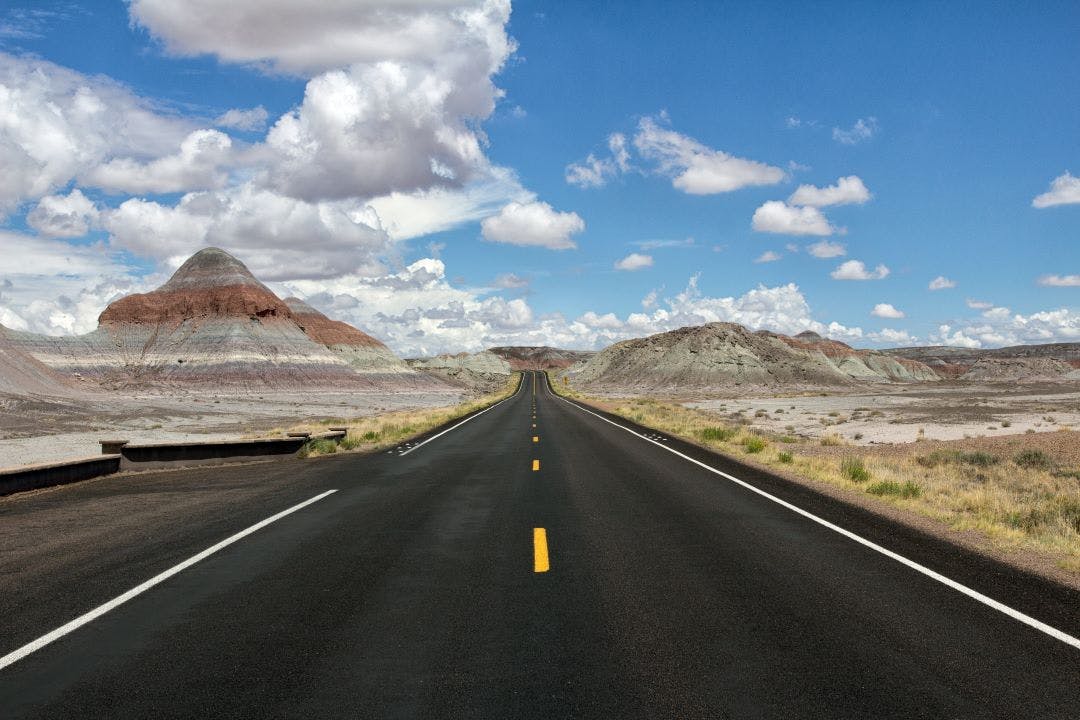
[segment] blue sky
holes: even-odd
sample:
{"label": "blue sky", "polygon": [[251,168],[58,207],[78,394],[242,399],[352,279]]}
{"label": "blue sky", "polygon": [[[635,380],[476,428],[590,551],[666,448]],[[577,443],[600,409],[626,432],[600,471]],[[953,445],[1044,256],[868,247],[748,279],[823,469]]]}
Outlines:
{"label": "blue sky", "polygon": [[207,0],[187,3],[13,2],[0,11],[0,90],[9,100],[0,111],[0,164],[12,169],[0,191],[0,321],[11,328],[53,333],[89,331],[108,300],[158,284],[186,255],[206,244],[224,245],[282,293],[295,293],[381,337],[401,353],[420,354],[512,343],[597,347],[615,340],[718,319],[791,333],[810,328],[862,347],[943,343],[976,346],[1080,339],[1080,120],[1080,8],[1074,3],[880,3],[616,3],[462,2],[395,6],[236,0],[226,12]]}

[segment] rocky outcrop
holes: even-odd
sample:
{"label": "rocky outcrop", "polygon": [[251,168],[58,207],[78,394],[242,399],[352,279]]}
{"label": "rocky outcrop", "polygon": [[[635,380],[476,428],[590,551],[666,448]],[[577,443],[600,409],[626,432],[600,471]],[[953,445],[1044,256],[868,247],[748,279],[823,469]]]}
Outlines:
{"label": "rocky outcrop", "polygon": [[576,363],[590,358],[595,352],[567,350],[545,346],[506,346],[489,348],[488,352],[499,356],[507,361],[513,370],[538,369],[564,369]]}
{"label": "rocky outcrop", "polygon": [[[932,368],[941,378],[950,379],[979,380],[988,379],[999,373],[1013,374],[1009,379],[1062,379],[1063,375],[1055,374],[1050,366],[1040,363],[1036,363],[1026,366],[1022,363],[1010,365],[1011,369],[994,370],[995,364],[984,364],[970,376],[966,375],[982,360],[1056,360],[1068,365],[1073,369],[1080,368],[1080,343],[1050,343],[1046,344],[1011,346],[991,349],[980,349],[940,346],[913,347],[890,349],[882,352],[889,356],[920,361]],[[1029,367],[1031,371],[1025,376],[1025,367]],[[1001,375],[1002,381],[1008,378]]]}
{"label": "rocky outcrop", "polygon": [[768,332],[751,332],[741,325],[730,323],[709,323],[618,343],[607,348],[574,369],[578,382],[598,388],[612,388],[675,392],[688,389],[747,387],[814,387],[847,386],[862,382],[899,382],[938,379],[930,369],[919,363],[901,362],[877,352],[856,350],[847,345],[815,336],[790,337]]}

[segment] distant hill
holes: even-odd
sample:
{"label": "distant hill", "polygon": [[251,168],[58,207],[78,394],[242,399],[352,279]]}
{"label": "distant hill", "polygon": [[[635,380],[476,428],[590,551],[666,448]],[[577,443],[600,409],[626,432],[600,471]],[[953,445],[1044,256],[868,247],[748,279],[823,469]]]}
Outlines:
{"label": "distant hill", "polygon": [[487,351],[506,360],[514,370],[533,369],[563,369],[593,356],[596,352],[567,350],[545,346],[505,346],[491,348]]}
{"label": "distant hill", "polygon": [[1022,345],[991,349],[974,349],[943,346],[914,347],[891,349],[882,352],[891,356],[920,361],[930,366],[941,376],[952,379],[981,380],[1059,377],[1067,375],[1080,368],[1080,343],[1054,343],[1035,345]]}
{"label": "distant hill", "polygon": [[700,326],[691,326],[642,338],[619,342],[599,352],[572,370],[579,383],[596,388],[660,391],[740,387],[812,387],[843,386],[866,382],[876,383],[936,381],[940,378],[923,363],[856,348],[808,332],[794,338],[764,331],[753,332],[735,323],[711,323]]}

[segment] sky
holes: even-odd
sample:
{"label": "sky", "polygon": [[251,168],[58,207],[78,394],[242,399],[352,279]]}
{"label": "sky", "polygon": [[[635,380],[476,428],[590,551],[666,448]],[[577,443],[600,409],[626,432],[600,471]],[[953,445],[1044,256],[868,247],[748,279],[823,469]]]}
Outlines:
{"label": "sky", "polygon": [[206,245],[230,250],[281,296],[294,295],[414,356],[516,344],[598,349],[618,340],[719,320],[790,334],[811,330],[862,348],[941,344],[972,347],[1080,340],[1080,5],[1074,2],[564,3],[478,1],[133,0],[129,2],[10,0],[0,5],[0,325],[51,335],[90,332],[109,301],[159,286],[187,257]]}

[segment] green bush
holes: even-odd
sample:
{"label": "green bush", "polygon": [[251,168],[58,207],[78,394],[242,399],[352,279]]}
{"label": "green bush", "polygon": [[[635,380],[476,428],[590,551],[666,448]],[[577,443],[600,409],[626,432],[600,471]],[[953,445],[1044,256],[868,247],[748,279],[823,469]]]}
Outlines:
{"label": "green bush", "polygon": [[361,436],[364,442],[374,442],[379,441],[380,433],[376,431],[369,430]]}
{"label": "green bush", "polygon": [[866,468],[862,459],[857,457],[847,457],[842,460],[840,468],[842,475],[846,478],[854,482],[864,482],[870,479],[870,473]]}
{"label": "green bush", "polygon": [[789,464],[793,462],[793,457],[792,453],[783,451],[779,452],[777,458],[780,463]]}
{"label": "green bush", "polygon": [[364,441],[360,438],[352,436],[348,436],[339,442],[339,448],[345,450],[353,450],[365,444]]}
{"label": "green bush", "polygon": [[919,485],[910,481],[904,482],[903,484],[892,481],[881,481],[873,484],[867,487],[866,492],[880,496],[888,495],[903,498],[913,498],[918,497],[921,493],[921,489]]}
{"label": "green bush", "polygon": [[699,431],[699,437],[704,441],[715,441],[726,442],[733,438],[737,433],[736,429],[720,426],[707,427]]}
{"label": "green bush", "polygon": [[1049,469],[1052,465],[1052,460],[1042,451],[1031,449],[1020,451],[1013,458],[1015,464],[1023,468],[1036,469]]}
{"label": "green bush", "polygon": [[758,453],[765,449],[767,442],[762,438],[755,436],[751,436],[743,439],[742,444],[744,447],[744,451],[749,454]]}
{"label": "green bush", "polygon": [[779,442],[786,444],[792,444],[798,442],[798,438],[788,435],[784,435],[779,438]]}
{"label": "green bush", "polygon": [[298,454],[300,458],[304,458],[319,455],[336,453],[338,445],[334,441],[323,438],[308,441],[301,449]]}

